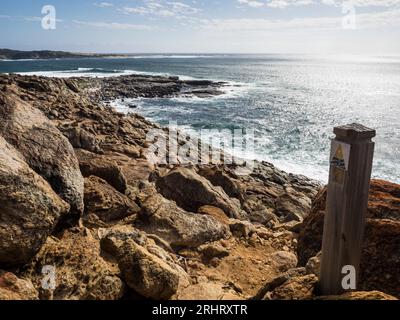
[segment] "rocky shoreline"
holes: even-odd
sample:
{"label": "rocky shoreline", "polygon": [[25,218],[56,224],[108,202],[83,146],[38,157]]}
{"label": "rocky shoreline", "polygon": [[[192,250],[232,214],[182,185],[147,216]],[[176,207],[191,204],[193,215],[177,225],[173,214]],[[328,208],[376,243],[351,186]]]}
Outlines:
{"label": "rocky shoreline", "polygon": [[87,92],[92,100],[99,102],[108,102],[117,99],[150,98],[160,98],[178,96],[195,96],[201,98],[207,98],[224,94],[223,87],[227,83],[221,82],[215,82],[207,80],[180,80],[179,77],[171,76],[127,75],[125,76],[98,78],[79,77],[69,79],[73,90],[79,90],[78,87],[82,90]]}
{"label": "rocky shoreline", "polygon": [[[372,183],[369,214],[360,289],[365,290],[334,297],[318,296],[317,275],[326,190],[317,182],[303,176],[285,173],[267,162],[258,162],[249,175],[237,175],[235,165],[153,164],[145,157],[150,145],[146,138],[147,133],[158,126],[133,113],[120,114],[106,104],[111,100],[144,97],[150,98],[185,95],[204,97],[222,94],[224,84],[207,81],[183,81],[178,78],[137,75],[108,78],[81,78],[61,79],[0,74],[0,299],[94,299],[105,300],[128,299],[392,299],[400,298],[400,251],[398,238],[400,234],[400,185],[377,180]],[[55,281],[43,286],[44,270],[46,266],[56,270]]]}

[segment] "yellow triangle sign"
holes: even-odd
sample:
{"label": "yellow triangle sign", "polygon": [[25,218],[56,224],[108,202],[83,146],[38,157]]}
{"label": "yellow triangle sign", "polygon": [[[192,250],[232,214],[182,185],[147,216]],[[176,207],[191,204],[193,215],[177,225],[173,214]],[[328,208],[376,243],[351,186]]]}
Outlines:
{"label": "yellow triangle sign", "polygon": [[342,146],[339,144],[335,154],[334,158],[341,160],[344,160],[343,149],[342,151]]}

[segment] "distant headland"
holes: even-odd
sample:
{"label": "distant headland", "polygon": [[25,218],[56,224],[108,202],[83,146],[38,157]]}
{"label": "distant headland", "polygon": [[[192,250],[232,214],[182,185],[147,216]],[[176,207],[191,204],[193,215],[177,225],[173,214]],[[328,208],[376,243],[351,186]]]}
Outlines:
{"label": "distant headland", "polygon": [[126,57],[129,55],[119,54],[104,54],[82,53],[77,53],[62,51],[41,50],[37,51],[24,51],[8,49],[0,49],[0,59],[18,60],[25,59],[55,59],[60,58],[58,59],[65,58],[93,58],[116,57]]}

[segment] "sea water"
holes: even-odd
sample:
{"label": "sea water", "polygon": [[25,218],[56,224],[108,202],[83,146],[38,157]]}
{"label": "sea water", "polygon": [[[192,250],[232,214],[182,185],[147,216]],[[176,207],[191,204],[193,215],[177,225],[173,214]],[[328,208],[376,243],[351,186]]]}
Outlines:
{"label": "sea water", "polygon": [[[174,122],[182,129],[195,134],[203,129],[254,129],[256,138],[254,149],[248,157],[271,162],[280,168],[289,172],[302,174],[326,182],[328,174],[330,140],[334,126],[357,122],[377,130],[373,177],[385,179],[400,183],[400,57],[321,56],[279,55],[158,55],[136,55],[129,58],[63,59],[28,61],[0,61],[0,72],[5,73],[11,72],[61,77],[83,76],[102,77],[132,74],[177,75],[184,79],[208,79],[226,82],[223,95],[204,99],[189,96],[157,99],[137,99],[112,102],[117,109],[124,112],[136,112],[162,125]],[[132,104],[138,105],[135,109],[128,108]]]}

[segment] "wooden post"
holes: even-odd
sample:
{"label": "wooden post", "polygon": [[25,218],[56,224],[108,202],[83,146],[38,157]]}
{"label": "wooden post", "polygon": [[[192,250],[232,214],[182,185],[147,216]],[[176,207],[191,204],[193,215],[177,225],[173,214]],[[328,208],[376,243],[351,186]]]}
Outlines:
{"label": "wooden post", "polygon": [[331,295],[343,293],[342,281],[343,277],[342,268],[349,265],[355,267],[357,283],[365,223],[365,219],[368,203],[369,189],[374,149],[374,144],[371,140],[376,134],[375,130],[370,129],[358,124],[351,124],[333,128],[337,138],[332,140],[330,170],[327,199],[327,203],[322,246],[320,281],[321,292],[325,295]]}

